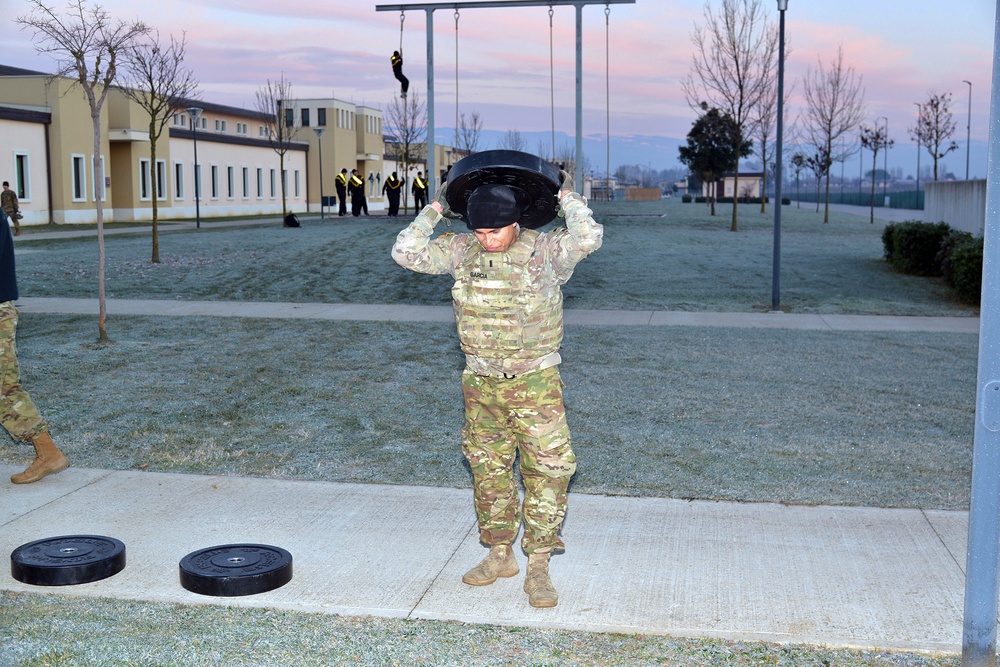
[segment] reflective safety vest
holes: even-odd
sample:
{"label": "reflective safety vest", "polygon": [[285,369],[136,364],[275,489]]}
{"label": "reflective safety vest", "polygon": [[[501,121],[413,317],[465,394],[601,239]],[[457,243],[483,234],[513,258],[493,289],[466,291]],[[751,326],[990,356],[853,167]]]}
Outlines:
{"label": "reflective safety vest", "polygon": [[402,65],[402,56],[397,56],[394,54],[390,56],[390,61],[393,68],[395,68]]}
{"label": "reflective safety vest", "polygon": [[461,347],[465,354],[488,360],[496,360],[495,368],[506,368],[501,360],[522,360],[539,359],[558,351],[563,337],[562,294],[560,287],[555,283],[543,288],[532,282],[527,268],[540,234],[534,230],[521,230],[517,239],[506,252],[488,252],[478,243],[471,243],[456,274],[452,295]]}
{"label": "reflective safety vest", "polygon": [[393,178],[390,176],[386,181],[386,186],[393,190],[397,189],[402,185],[401,181],[397,178]]}
{"label": "reflective safety vest", "polygon": [[350,183],[352,187],[359,187],[363,188],[364,184],[364,180],[357,175],[352,174],[350,179]]}
{"label": "reflective safety vest", "polygon": [[419,177],[416,177],[414,181],[414,188],[420,190],[427,190],[427,184],[426,180]]}
{"label": "reflective safety vest", "polygon": [[337,182],[341,184],[346,186],[347,182],[347,175],[342,172],[337,174],[336,178]]}

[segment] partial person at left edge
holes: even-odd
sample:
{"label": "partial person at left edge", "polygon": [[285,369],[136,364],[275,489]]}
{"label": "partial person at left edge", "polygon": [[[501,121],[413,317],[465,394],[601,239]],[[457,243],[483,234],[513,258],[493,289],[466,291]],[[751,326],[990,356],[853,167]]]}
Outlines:
{"label": "partial person at left edge", "polygon": [[18,322],[18,312],[14,302],[18,297],[12,233],[5,213],[0,209],[0,384],[0,423],[14,440],[20,442],[30,442],[35,448],[36,456],[26,470],[11,476],[11,481],[16,484],[32,483],[52,474],[60,472],[70,466],[67,458],[55,445],[50,434],[50,425],[40,414],[28,393],[21,387],[16,349],[16,333]]}

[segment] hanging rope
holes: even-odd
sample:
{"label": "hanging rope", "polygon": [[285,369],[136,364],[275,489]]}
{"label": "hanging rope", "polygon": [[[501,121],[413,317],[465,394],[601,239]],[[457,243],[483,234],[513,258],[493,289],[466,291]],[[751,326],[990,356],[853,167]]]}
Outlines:
{"label": "hanging rope", "polygon": [[554,12],[551,4],[548,10],[549,21],[550,53],[550,87],[551,109],[551,131],[552,151],[551,155],[553,162],[556,158],[555,131],[555,114],[554,91],[554,62],[553,39],[553,16]]}
{"label": "hanging rope", "polygon": [[405,12],[401,11],[400,16],[400,40],[399,51],[401,55],[403,52],[403,39],[405,16]]}
{"label": "hanging rope", "polygon": [[457,150],[458,145],[459,123],[459,22],[460,14],[457,8],[454,12],[455,28],[455,137],[454,146]]}
{"label": "hanging rope", "polygon": [[608,195],[610,200],[611,186],[610,160],[610,74],[609,23],[610,7],[606,2],[605,12],[606,22],[606,148],[607,152],[606,163],[606,170],[608,189]]}

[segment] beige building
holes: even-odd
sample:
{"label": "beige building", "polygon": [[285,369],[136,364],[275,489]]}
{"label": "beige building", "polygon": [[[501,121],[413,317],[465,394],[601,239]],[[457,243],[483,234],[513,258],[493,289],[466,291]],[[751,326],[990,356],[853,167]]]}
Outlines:
{"label": "beige building", "polygon": [[[281,215],[281,183],[286,187],[287,209],[292,212],[320,211],[320,155],[322,151],[323,195],[334,196],[333,178],[342,167],[357,169],[372,181],[369,210],[384,208],[380,194],[383,171],[382,116],[379,110],[332,99],[298,100],[280,110],[284,120],[294,128],[291,147],[285,154],[283,167],[267,139],[266,118],[260,112],[193,100],[188,105],[202,109],[196,128],[187,113],[180,111],[172,117],[156,145],[156,164],[151,164],[148,114],[119,89],[110,90],[101,115],[102,131],[99,157],[105,179],[94,186],[93,133],[89,107],[82,91],[70,79],[0,65],[0,147],[0,180],[9,180],[22,201],[23,224],[67,224],[96,222],[96,197],[103,197],[105,222],[146,221],[152,218],[153,178],[157,184],[156,194],[160,219],[235,216]],[[324,129],[321,140],[315,129]]]}

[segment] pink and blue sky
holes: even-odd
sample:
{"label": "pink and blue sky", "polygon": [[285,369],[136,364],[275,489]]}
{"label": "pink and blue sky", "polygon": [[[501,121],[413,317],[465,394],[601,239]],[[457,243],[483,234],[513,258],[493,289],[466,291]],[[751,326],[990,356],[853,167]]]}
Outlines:
{"label": "pink and blue sky", "polygon": [[[917,102],[925,101],[930,92],[951,93],[960,149],[946,158],[950,170],[964,177],[969,87],[962,80],[972,81],[972,176],[985,176],[995,8],[993,0],[922,2],[918,0],[789,0],[785,31],[789,46],[785,85],[792,85],[820,60],[829,64],[842,44],[846,61],[863,77],[868,122],[885,116],[897,147],[890,151],[890,165],[915,173],[916,150],[905,131],[915,123]],[[399,91],[387,58],[400,42],[399,14],[375,11],[375,0],[162,0],[148,3],[131,0],[104,0],[100,3],[115,17],[143,19],[163,35],[187,33],[188,63],[195,73],[204,100],[245,108],[254,107],[254,93],[266,79],[286,75],[298,97],[334,97],[381,108]],[[691,68],[693,27],[703,21],[704,0],[637,0],[634,5],[611,5],[610,17],[611,134],[644,142],[648,136],[683,139],[695,118],[679,85]],[[458,30],[458,99],[461,112],[478,112],[487,130],[549,133],[551,127],[548,7],[498,9],[472,8],[461,11]],[[591,4],[583,10],[584,54],[584,134],[605,135],[605,6]],[[575,130],[575,9],[554,7],[556,130],[572,136]],[[439,9],[434,15],[436,117],[438,128],[454,126],[456,46],[453,11]],[[23,0],[2,0],[7,29],[0,31],[0,63],[49,72],[53,66],[48,56],[35,53],[30,32],[19,30],[13,19],[31,10]],[[426,12],[408,11],[402,43],[412,90],[426,92]],[[798,83],[788,104],[792,119],[803,106]],[[674,166],[677,155],[664,155],[661,161],[650,159],[654,167]],[[777,22],[776,1],[764,0],[764,6]]]}

